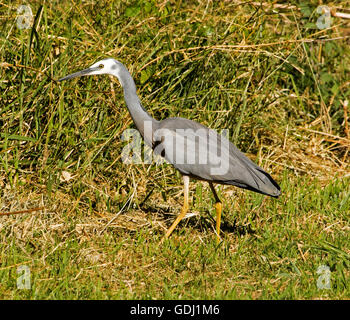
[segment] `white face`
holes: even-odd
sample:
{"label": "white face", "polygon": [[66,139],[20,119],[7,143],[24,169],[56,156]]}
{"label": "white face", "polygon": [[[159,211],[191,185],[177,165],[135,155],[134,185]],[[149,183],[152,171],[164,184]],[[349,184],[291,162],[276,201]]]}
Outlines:
{"label": "white face", "polygon": [[119,68],[117,61],[111,58],[107,58],[109,59],[104,59],[97,62],[92,65],[89,69],[93,69],[92,70],[88,75],[108,74],[116,74]]}
{"label": "white face", "polygon": [[107,58],[99,61],[93,64],[93,65],[88,68],[72,74],[68,75],[67,76],[60,79],[57,81],[62,81],[70,79],[81,76],[96,75],[106,74],[110,74],[118,77],[121,63],[116,60],[111,58]]}

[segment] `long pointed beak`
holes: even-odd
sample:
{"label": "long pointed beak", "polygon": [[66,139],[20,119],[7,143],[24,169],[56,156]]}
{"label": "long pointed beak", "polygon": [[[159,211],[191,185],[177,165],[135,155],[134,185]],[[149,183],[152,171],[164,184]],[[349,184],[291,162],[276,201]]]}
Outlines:
{"label": "long pointed beak", "polygon": [[89,75],[90,73],[99,69],[98,67],[93,67],[95,68],[88,68],[75,73],[71,74],[59,79],[58,81],[60,82],[66,80],[72,79],[77,77]]}

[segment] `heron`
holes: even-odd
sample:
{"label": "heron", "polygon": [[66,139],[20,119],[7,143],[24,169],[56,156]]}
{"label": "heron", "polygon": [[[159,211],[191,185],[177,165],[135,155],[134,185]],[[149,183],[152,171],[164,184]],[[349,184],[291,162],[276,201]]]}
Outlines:
{"label": "heron", "polygon": [[189,188],[190,178],[208,182],[215,199],[216,225],[215,231],[217,242],[221,241],[220,232],[222,209],[222,203],[215,189],[214,184],[231,185],[276,198],[281,194],[280,187],[270,175],[246,156],[222,134],[199,123],[191,120],[179,117],[173,117],[158,121],[149,114],[143,106],[137,93],[137,89],[133,78],[125,66],[119,60],[108,58],[99,61],[85,69],[68,75],[58,80],[59,82],[83,76],[108,74],[118,79],[123,89],[125,103],[136,127],[147,145],[152,148],[153,152],[172,164],[182,174],[184,191],[182,209],[172,224],[167,230],[163,239],[170,236],[178,224],[187,214],[189,207]]}

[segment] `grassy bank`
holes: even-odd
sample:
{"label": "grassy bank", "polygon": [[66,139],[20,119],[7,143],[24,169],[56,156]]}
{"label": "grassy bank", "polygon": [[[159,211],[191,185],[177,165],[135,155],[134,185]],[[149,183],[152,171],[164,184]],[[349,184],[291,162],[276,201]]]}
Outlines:
{"label": "grassy bank", "polygon": [[[94,4],[77,1],[28,2],[33,14],[29,28],[19,28],[17,14],[20,2],[0,3],[0,66],[0,212],[13,214],[0,216],[0,299],[100,299],[105,298],[182,299],[345,299],[350,297],[349,280],[350,251],[349,246],[350,179],[349,160],[350,139],[349,74],[349,20],[335,18],[326,29],[317,28],[317,1],[306,3],[292,2],[287,5],[231,1],[100,1]],[[206,183],[191,182],[191,217],[184,219],[169,240],[160,244],[163,235],[181,209],[182,195],[181,176],[168,164],[123,164],[120,154],[127,142],[120,139],[125,129],[135,127],[126,109],[119,81],[105,77],[90,77],[59,84],[54,80],[83,68],[104,57],[115,57],[126,65],[135,79],[143,105],[157,119],[179,116],[198,121],[217,130],[228,129],[231,141],[272,175],[281,184],[282,196],[277,200],[228,186],[218,188],[224,203],[222,244],[216,246],[214,230],[214,199]],[[29,266],[31,289],[17,289],[18,266]],[[330,269],[330,289],[320,289],[318,268],[324,266]],[[337,10],[349,13],[349,2],[333,2]]]}

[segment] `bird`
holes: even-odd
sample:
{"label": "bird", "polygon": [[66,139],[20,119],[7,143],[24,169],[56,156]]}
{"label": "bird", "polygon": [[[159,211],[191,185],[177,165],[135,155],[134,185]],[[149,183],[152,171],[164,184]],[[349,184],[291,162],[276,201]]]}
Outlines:
{"label": "bird", "polygon": [[137,89],[133,78],[127,68],[118,60],[111,58],[101,60],[82,70],[68,75],[58,80],[60,82],[83,76],[100,75],[106,74],[117,77],[123,89],[125,103],[136,127],[147,145],[152,148],[154,154],[164,158],[168,162],[172,164],[182,175],[184,190],[182,209],[172,224],[167,230],[163,239],[169,238],[178,224],[187,214],[189,207],[189,188],[190,178],[208,182],[215,199],[216,225],[215,231],[218,244],[221,240],[220,231],[222,208],[222,203],[213,184],[231,185],[276,198],[280,196],[281,190],[276,181],[265,171],[246,156],[222,134],[199,123],[185,118],[173,117],[158,121],[151,116],[143,106],[137,93]]}

